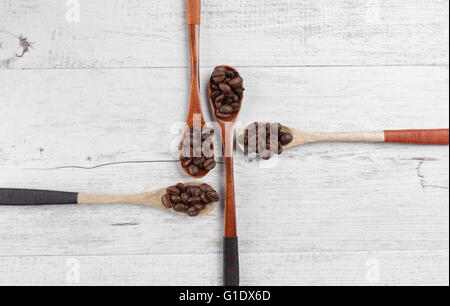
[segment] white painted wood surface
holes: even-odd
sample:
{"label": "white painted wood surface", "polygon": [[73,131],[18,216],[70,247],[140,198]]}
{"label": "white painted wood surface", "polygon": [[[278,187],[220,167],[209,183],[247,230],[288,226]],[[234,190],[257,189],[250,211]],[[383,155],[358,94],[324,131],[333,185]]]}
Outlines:
{"label": "white painted wood surface", "polygon": [[[180,124],[185,119],[188,96],[188,55],[183,0],[149,1],[81,1],[81,22],[66,23],[64,1],[4,0],[0,1],[0,186],[54,189],[71,191],[132,193],[156,189],[187,179],[177,163],[173,150]],[[323,131],[370,130],[405,128],[440,128],[449,126],[448,1],[392,0],[386,1],[204,0],[202,39],[202,83],[205,88],[213,64],[236,64],[245,78],[247,90],[240,125],[259,120],[279,121],[296,128]],[[276,163],[262,163],[236,154],[237,201],[243,285],[449,285],[449,147],[411,146],[384,144],[314,144],[284,153]],[[22,284],[43,285],[87,284],[94,285],[221,284],[222,212],[219,208],[209,216],[195,219],[166,214],[154,209],[123,205],[52,207],[0,207],[0,285]],[[223,191],[223,169],[222,164],[205,179]],[[20,59],[19,35],[34,43],[31,50]],[[211,118],[205,96],[203,100],[207,118]],[[79,265],[79,280],[70,273]],[[233,26],[224,25],[231,15]]]}

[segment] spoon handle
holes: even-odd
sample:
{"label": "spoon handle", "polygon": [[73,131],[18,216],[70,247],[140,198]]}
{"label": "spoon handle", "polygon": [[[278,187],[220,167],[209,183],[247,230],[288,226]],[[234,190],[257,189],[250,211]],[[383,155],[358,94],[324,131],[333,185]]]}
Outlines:
{"label": "spoon handle", "polygon": [[188,24],[191,25],[195,24],[196,25],[200,25],[201,15],[201,0],[187,0],[186,2],[187,12],[187,16]]}
{"label": "spoon handle", "polygon": [[419,144],[442,145],[449,145],[449,129],[429,129],[427,130],[396,130],[357,132],[312,132],[294,131],[294,140],[290,147],[313,142],[375,142],[398,143]]}
{"label": "spoon handle", "polygon": [[78,204],[78,193],[66,192],[52,191],[40,190],[18,189],[0,189],[0,205],[59,205],[74,204]]}
{"label": "spoon handle", "polygon": [[225,215],[224,253],[224,282],[225,286],[239,286],[239,260],[237,230],[236,219],[235,196],[234,179],[233,156],[225,156],[226,178],[226,192]]}
{"label": "spoon handle", "polygon": [[384,131],[385,138],[385,142],[390,143],[398,143],[421,144],[449,145],[449,129],[436,129],[434,130],[388,130]]}
{"label": "spoon handle", "polygon": [[188,114],[187,125],[190,126],[194,125],[196,115],[199,114],[202,125],[205,123],[202,111],[200,96],[200,57],[199,53],[200,45],[200,27],[201,5],[201,0],[187,0],[186,4],[187,10],[187,20],[189,31],[190,54],[191,76],[190,101],[189,112]]}
{"label": "spoon handle", "polygon": [[234,171],[234,149],[234,124],[225,124],[222,129],[222,134],[224,150],[224,155],[226,178],[226,192],[224,230],[224,282],[225,286],[239,286],[239,266],[238,243],[237,232],[236,211],[235,194]]}
{"label": "spoon handle", "polygon": [[[78,194],[78,204],[106,204],[121,203],[138,204],[142,204],[146,203],[146,196],[148,199],[149,195],[148,194],[144,195],[137,194],[135,195],[105,195],[83,194]],[[158,203],[157,199],[154,203]]]}

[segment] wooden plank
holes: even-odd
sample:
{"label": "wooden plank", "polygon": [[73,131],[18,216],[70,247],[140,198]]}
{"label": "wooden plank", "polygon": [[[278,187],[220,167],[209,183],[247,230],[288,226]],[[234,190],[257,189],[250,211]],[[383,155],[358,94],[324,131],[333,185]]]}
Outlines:
{"label": "wooden plank", "polygon": [[[431,155],[440,158],[424,163],[433,167],[433,171],[424,175],[426,181],[439,182],[441,187],[422,187],[416,169],[420,163],[403,154],[397,157],[366,153],[355,146],[339,150],[338,157],[330,159],[330,153],[323,155],[304,156],[291,160],[281,160],[276,168],[262,169],[255,163],[239,161],[236,166],[238,225],[242,253],[261,252],[419,250],[448,250],[448,153]],[[211,215],[196,219],[172,215],[150,208],[122,205],[96,205],[92,206],[39,207],[2,207],[0,227],[0,256],[25,255],[167,254],[221,252],[222,223],[223,213],[217,208]],[[156,164],[112,166],[92,170],[30,171],[13,169],[1,170],[1,186],[67,189],[86,192],[114,192],[121,193],[147,191],[185,180],[176,163],[166,165]],[[222,185],[223,168],[219,168],[205,180],[220,189]],[[383,149],[392,153],[393,149]]]}
{"label": "wooden plank", "polygon": [[[310,253],[262,253],[241,254],[241,281],[242,285],[366,285],[437,285],[448,286],[449,280],[449,251],[421,251],[419,252],[408,252]],[[142,256],[98,256],[76,257],[0,257],[0,285],[149,285],[168,285],[172,286],[191,285],[222,285],[221,258],[221,254],[184,254],[182,255]]]}
{"label": "wooden plank", "polygon": [[[201,63],[211,66],[223,63],[238,66],[297,66],[320,65],[448,65],[449,10],[447,0],[370,0],[339,1],[319,0],[303,0],[281,1],[259,0],[223,1],[203,0]],[[114,0],[80,1],[80,23],[72,18],[66,19],[66,14],[75,7],[66,7],[64,1],[38,0],[5,0],[0,3],[0,68],[87,68],[136,67],[188,67],[188,54],[184,1],[176,0],[155,1],[135,0],[130,1]],[[34,44],[22,59],[15,56],[23,52],[18,39],[21,34]]]}
{"label": "wooden plank", "polygon": [[[189,75],[187,69],[109,69],[105,70],[60,70],[0,71],[2,105],[7,106],[0,114],[0,165],[15,165],[26,168],[45,168],[72,165],[87,167],[105,163],[139,160],[165,160],[178,158],[174,151],[187,112]],[[413,128],[444,128],[449,126],[448,83],[448,67],[326,67],[320,68],[274,68],[269,71],[265,68],[244,68],[239,70],[245,78],[246,95],[238,129],[253,121],[265,120],[276,121],[300,129],[323,131],[344,131]],[[206,93],[206,86],[211,67],[202,70],[203,105],[207,120],[211,121]],[[429,147],[408,147],[404,150],[436,150]],[[328,149],[329,145],[315,145],[311,148]],[[398,148],[394,145],[374,146]],[[306,151],[297,148],[296,153]]]}
{"label": "wooden plank", "polygon": [[[242,253],[269,252],[449,250],[448,180],[449,147],[406,146],[387,144],[316,144],[286,152],[275,165],[250,160],[238,154],[236,164],[238,222]],[[13,106],[0,114],[0,187],[50,188],[93,193],[106,192],[129,193],[157,189],[187,179],[176,162],[170,162],[171,146],[176,145],[176,134],[169,134],[172,122],[182,121],[187,111],[179,105],[187,105],[187,69],[155,69],[109,70],[57,70],[1,71],[0,77],[4,85],[0,90],[3,104]],[[264,119],[278,121],[300,128],[323,130],[347,130],[397,128],[424,127],[448,127],[448,67],[336,67],[332,68],[276,68],[267,76],[264,68],[246,68],[241,71],[247,80],[247,93],[241,123]],[[169,215],[152,209],[119,205],[73,207],[3,207],[0,216],[0,256],[63,255],[203,254],[221,252],[222,212],[216,209],[212,215],[198,220]],[[223,170],[221,165],[204,180],[219,188],[223,185]],[[206,81],[208,71],[204,68],[202,80]]]}

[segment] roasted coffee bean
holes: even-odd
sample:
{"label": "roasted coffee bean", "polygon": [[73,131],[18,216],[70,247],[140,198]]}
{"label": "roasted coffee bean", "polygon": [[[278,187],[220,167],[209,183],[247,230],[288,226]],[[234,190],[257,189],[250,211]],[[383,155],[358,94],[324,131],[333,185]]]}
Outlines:
{"label": "roasted coffee bean", "polygon": [[188,199],[188,204],[193,205],[196,203],[201,203],[202,199],[201,198],[197,196],[194,196]]}
{"label": "roasted coffee bean", "polygon": [[221,75],[217,76],[216,76],[212,78],[215,83],[218,83],[224,81],[226,78],[226,76],[224,75],[219,76]]}
{"label": "roasted coffee bean", "polygon": [[192,217],[198,216],[199,212],[198,210],[193,207],[191,207],[187,210],[187,214]]}
{"label": "roasted coffee bean", "polygon": [[220,83],[219,87],[222,92],[226,94],[228,94],[232,92],[232,91],[231,87],[227,84],[223,83]]}
{"label": "roasted coffee bean", "polygon": [[216,90],[217,91],[213,91],[211,94],[211,98],[215,100],[220,94],[220,91]]}
{"label": "roasted coffee bean", "polygon": [[197,176],[201,169],[206,169],[203,165],[204,161],[208,159],[214,159],[214,145],[212,139],[215,130],[207,127],[205,127],[202,129],[198,127],[190,127],[183,135],[183,137],[180,148],[181,148],[180,159],[182,166],[186,169],[189,174],[193,176]]}
{"label": "roasted coffee bean", "polygon": [[203,163],[206,159],[205,157],[197,157],[193,159],[193,164],[198,166],[199,165]]}
{"label": "roasted coffee bean", "polygon": [[184,204],[188,204],[188,200],[191,196],[191,194],[187,192],[183,192],[181,195],[181,199]]}
{"label": "roasted coffee bean", "polygon": [[[179,212],[184,212],[190,216],[197,216],[201,210],[205,209],[207,205],[213,201],[215,202],[219,200],[219,195],[212,187],[207,184],[202,184],[199,186],[187,186],[179,182],[177,185],[167,188],[166,191],[167,193],[163,195],[161,200],[163,206],[167,208],[171,208]],[[181,194],[175,194],[177,189]],[[168,190],[173,194],[171,195]]]}
{"label": "roasted coffee bean", "polygon": [[238,112],[240,110],[241,106],[241,104],[237,103],[233,103],[230,105],[232,108],[234,113]]}
{"label": "roasted coffee bean", "polygon": [[186,188],[186,192],[190,194],[188,195],[193,195],[191,193],[191,189],[195,187],[196,186],[189,186]]}
{"label": "roasted coffee bean", "polygon": [[233,112],[233,107],[229,105],[225,105],[223,106],[219,109],[219,111],[220,113],[225,114],[232,114]]}
{"label": "roasted coffee bean", "polygon": [[193,176],[197,176],[199,172],[199,167],[193,164],[191,164],[188,166],[188,170],[189,174]]}
{"label": "roasted coffee bean", "polygon": [[282,154],[283,150],[283,148],[281,142],[278,142],[278,150],[277,154],[280,155]]}
{"label": "roasted coffee bean", "polygon": [[179,182],[176,186],[181,192],[185,192],[186,188],[186,186],[184,184],[180,183]]}
{"label": "roasted coffee bean", "polygon": [[176,211],[182,212],[186,211],[186,210],[188,206],[189,205],[186,205],[182,203],[179,203],[177,204],[172,208]]}
{"label": "roasted coffee bean", "polygon": [[220,119],[225,119],[231,116],[233,114],[226,114],[220,113],[217,109],[216,114],[216,116]]}
{"label": "roasted coffee bean", "polygon": [[167,193],[172,196],[173,195],[179,195],[181,193],[180,188],[179,190],[176,186],[172,186],[168,188],[167,189]]}
{"label": "roasted coffee bean", "polygon": [[174,203],[178,203],[182,202],[182,200],[180,196],[178,195],[172,195],[174,196],[170,196],[170,198],[173,204]]}
{"label": "roasted coffee bean", "polygon": [[210,97],[214,103],[216,117],[220,119],[228,119],[231,115],[240,111],[244,88],[243,87],[243,80],[239,73],[223,66],[217,66],[214,70],[211,76],[210,83],[211,96]]}
{"label": "roasted coffee bean", "polygon": [[183,167],[188,167],[191,163],[193,159],[191,158],[186,158],[188,159],[184,159],[184,161],[182,163]]}
{"label": "roasted coffee bean", "polygon": [[201,199],[204,204],[206,204],[210,203],[210,200],[207,198],[206,193],[207,192],[202,192],[200,196]]}
{"label": "roasted coffee bean", "polygon": [[198,195],[199,197],[202,191],[200,187],[195,187],[197,186],[193,187],[190,190],[191,195],[197,197]]}
{"label": "roasted coffee bean", "polygon": [[292,142],[293,138],[292,134],[285,132],[287,133],[281,133],[281,134],[280,138],[279,138],[282,145],[287,145]]}
{"label": "roasted coffee bean", "polygon": [[204,210],[205,208],[205,204],[197,203],[195,205],[194,203],[194,208],[198,211]]}
{"label": "roasted coffee bean", "polygon": [[262,159],[267,160],[271,158],[275,154],[282,154],[284,146],[292,142],[293,138],[292,134],[288,132],[282,132],[282,127],[280,123],[266,124],[259,124],[256,122],[249,126],[249,128],[244,131],[244,138],[242,136],[238,138],[239,143],[244,145],[244,150],[245,154],[253,153],[257,153]]}
{"label": "roasted coffee bean", "polygon": [[244,89],[242,88],[236,88],[234,89],[233,89],[235,93],[239,95],[239,97],[243,97],[242,96]]}
{"label": "roasted coffee bean", "polygon": [[215,168],[216,167],[216,163],[214,159],[209,159],[207,160],[203,163],[204,169],[209,171]]}
{"label": "roasted coffee bean", "polygon": [[273,158],[274,152],[270,150],[263,150],[260,154],[261,158],[265,160],[269,160],[272,156]]}
{"label": "roasted coffee bean", "polygon": [[221,94],[222,95],[217,96],[214,101],[216,102],[214,103],[220,103],[225,99],[225,95]]}
{"label": "roasted coffee bean", "polygon": [[243,83],[243,79],[240,77],[236,77],[234,78],[228,83],[232,88],[236,88],[241,87]]}
{"label": "roasted coffee bean", "polygon": [[226,75],[226,68],[222,66],[219,66],[215,68],[213,74],[213,76],[222,75]]}
{"label": "roasted coffee bean", "polygon": [[213,202],[217,202],[218,201],[220,197],[218,193],[214,191],[208,191],[206,194],[207,198],[211,201]]}
{"label": "roasted coffee bean", "polygon": [[226,77],[230,79],[235,77],[235,75],[234,71],[230,71],[232,70],[228,71],[225,71],[225,73]]}
{"label": "roasted coffee bean", "polygon": [[205,192],[213,190],[212,187],[206,184],[202,184],[198,187],[202,190],[201,191]]}
{"label": "roasted coffee bean", "polygon": [[173,206],[172,201],[171,203],[170,196],[168,194],[164,194],[166,195],[163,195],[162,200],[162,204],[163,202],[164,207],[168,208],[172,208]]}

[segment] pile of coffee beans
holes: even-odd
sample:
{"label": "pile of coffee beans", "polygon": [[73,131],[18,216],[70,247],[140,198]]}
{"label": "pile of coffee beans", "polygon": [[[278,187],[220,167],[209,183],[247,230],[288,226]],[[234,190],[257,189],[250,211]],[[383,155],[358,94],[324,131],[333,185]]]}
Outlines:
{"label": "pile of coffee beans", "polygon": [[277,123],[252,123],[249,128],[245,130],[243,135],[239,138],[239,142],[244,145],[245,154],[252,153],[258,153],[264,160],[268,160],[276,154],[282,154],[283,150],[283,146],[287,145],[292,142],[293,138],[292,134],[288,132],[282,131],[281,124]]}
{"label": "pile of coffee beans", "polygon": [[243,80],[239,73],[224,66],[219,66],[214,69],[210,79],[210,91],[211,95],[210,97],[214,102],[216,116],[221,119],[225,119],[231,116],[235,113],[239,112],[243,96],[244,89],[243,84]]}
{"label": "pile of coffee beans", "polygon": [[198,174],[201,169],[209,171],[216,167],[216,162],[214,158],[214,147],[213,140],[214,130],[207,127],[202,128],[196,127],[191,127],[184,133],[180,148],[180,158],[183,167],[187,168],[188,172],[193,176],[199,175]]}
{"label": "pile of coffee beans", "polygon": [[190,216],[194,217],[199,215],[200,211],[204,210],[207,204],[219,201],[220,196],[212,187],[206,184],[202,184],[199,186],[187,186],[179,182],[177,185],[169,187],[166,191],[167,193],[162,196],[162,204],[167,208],[171,208],[179,212],[184,212]]}

